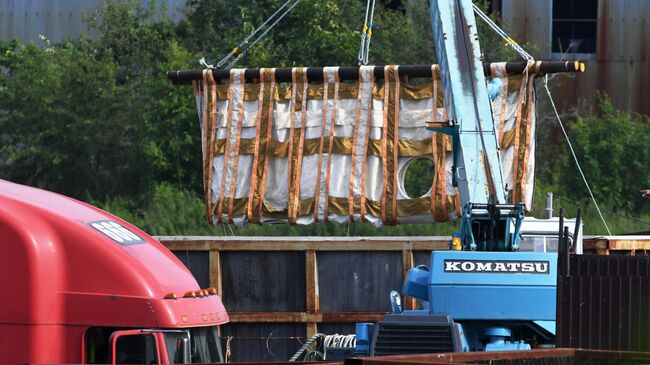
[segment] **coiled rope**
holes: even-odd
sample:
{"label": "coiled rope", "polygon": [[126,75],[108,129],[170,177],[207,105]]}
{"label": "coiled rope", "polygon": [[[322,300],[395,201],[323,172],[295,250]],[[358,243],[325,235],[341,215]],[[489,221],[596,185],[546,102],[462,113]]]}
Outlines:
{"label": "coiled rope", "polygon": [[356,335],[354,334],[346,335],[334,334],[325,336],[324,344],[325,348],[331,347],[342,348],[354,348],[356,345]]}

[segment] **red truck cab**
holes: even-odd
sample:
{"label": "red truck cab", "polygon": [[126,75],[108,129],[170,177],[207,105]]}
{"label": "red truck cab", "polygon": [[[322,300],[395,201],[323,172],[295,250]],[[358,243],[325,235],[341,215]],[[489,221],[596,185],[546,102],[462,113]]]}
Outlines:
{"label": "red truck cab", "polygon": [[89,205],[55,193],[0,180],[0,355],[0,364],[80,363],[85,364],[161,364],[222,362],[223,358],[216,326],[228,322],[228,316],[214,288],[201,289],[188,269],[167,249],[144,232],[117,217]]}

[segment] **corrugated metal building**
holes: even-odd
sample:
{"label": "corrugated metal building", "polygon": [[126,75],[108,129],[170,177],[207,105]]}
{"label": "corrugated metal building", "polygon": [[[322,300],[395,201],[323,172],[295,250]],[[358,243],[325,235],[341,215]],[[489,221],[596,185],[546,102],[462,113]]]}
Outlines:
{"label": "corrugated metal building", "polygon": [[[59,42],[66,38],[75,38],[83,34],[93,37],[97,34],[88,26],[85,20],[94,13],[101,0],[0,0],[0,39],[6,41],[17,39],[24,42],[33,42],[40,45],[40,34],[54,42]],[[186,0],[157,0],[159,4],[167,3],[167,16],[178,21],[182,16],[182,10],[185,4]]]}
{"label": "corrugated metal building", "polygon": [[[521,43],[531,43],[536,49],[535,54],[538,59],[581,59],[587,62],[587,70],[585,75],[558,76],[553,80],[554,94],[562,110],[569,110],[577,105],[592,106],[597,92],[601,90],[609,94],[618,108],[650,115],[650,93],[647,86],[650,81],[650,0],[492,0],[492,9],[501,11],[504,20],[516,40]],[[83,20],[95,11],[100,0],[0,0],[0,39],[5,40],[16,38],[23,41],[40,43],[39,35],[43,35],[55,42],[82,34],[96,36]],[[177,21],[181,18],[185,0],[156,0],[168,4],[167,15]]]}
{"label": "corrugated metal building", "polygon": [[538,59],[578,59],[585,60],[587,67],[586,74],[573,76],[558,76],[554,82],[554,96],[560,103],[563,109],[572,107],[584,101],[584,105],[591,105],[598,91],[603,91],[610,95],[616,107],[620,109],[650,115],[650,8],[650,1],[646,0],[502,0],[500,5],[503,19],[511,31],[511,36],[519,42],[533,44],[537,49],[534,53]]}

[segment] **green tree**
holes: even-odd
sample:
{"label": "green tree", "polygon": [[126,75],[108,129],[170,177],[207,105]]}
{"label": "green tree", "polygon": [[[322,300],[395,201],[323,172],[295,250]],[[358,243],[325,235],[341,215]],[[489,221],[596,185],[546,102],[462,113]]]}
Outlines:
{"label": "green tree", "polygon": [[81,197],[85,191],[102,192],[106,195],[137,192],[140,182],[136,172],[141,168],[141,161],[132,157],[137,154],[137,144],[140,137],[136,132],[129,113],[122,106],[122,101],[119,95],[124,88],[114,82],[117,70],[114,64],[106,58],[96,55],[91,44],[82,40],[39,48],[34,45],[22,45],[15,42],[0,44],[0,65],[9,71],[0,74],[0,123],[4,141],[0,147],[4,162],[0,167],[0,173],[9,179],[47,188],[72,196]]}
{"label": "green tree", "polygon": [[[238,67],[271,67],[346,65],[356,64],[361,30],[365,13],[365,1],[353,0],[302,1],[240,62]],[[282,4],[284,0],[241,1],[187,0],[186,21],[179,26],[179,33],[193,52],[203,55],[212,63],[216,63],[256,28]],[[372,42],[370,48],[370,64],[430,64],[436,62],[428,0],[403,1],[397,9],[378,2],[375,11]],[[503,61],[517,58],[516,54],[504,46],[502,40],[481,21],[477,20],[486,61]],[[484,10],[488,9],[488,1],[478,1],[479,6]],[[498,23],[497,13],[491,16]]]}
{"label": "green tree", "polygon": [[5,178],[45,188],[78,198],[89,196],[100,199],[122,195],[136,199],[153,188],[155,182],[174,181],[200,192],[200,143],[193,97],[184,89],[175,87],[164,78],[164,71],[189,67],[190,54],[181,46],[172,23],[159,15],[160,10],[153,1],[148,8],[139,7],[139,2],[107,0],[100,5],[97,19],[91,20],[101,32],[98,40],[79,39],[53,45],[47,42],[44,48],[14,42],[0,44],[0,65],[6,72],[0,73],[0,125],[3,140],[0,151],[3,157],[0,172]]}
{"label": "green tree", "polygon": [[[650,180],[650,148],[650,118],[631,114],[616,110],[607,96],[602,95],[600,99],[600,114],[587,117],[579,117],[569,125],[569,133],[579,161],[598,201],[611,210],[635,214],[650,213],[650,204],[640,196],[639,190],[645,188]],[[576,201],[589,202],[589,197],[569,151],[565,150],[560,158],[557,179],[561,194]]]}

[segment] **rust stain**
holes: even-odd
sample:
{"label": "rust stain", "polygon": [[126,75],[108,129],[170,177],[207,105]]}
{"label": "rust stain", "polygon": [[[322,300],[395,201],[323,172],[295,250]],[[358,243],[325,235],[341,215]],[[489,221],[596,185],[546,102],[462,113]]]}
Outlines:
{"label": "rust stain", "polygon": [[230,312],[229,316],[231,323],[346,323],[369,322],[377,322],[387,313],[381,312],[339,312],[317,313],[293,312]]}
{"label": "rust stain", "polygon": [[277,238],[267,237],[260,238],[232,237],[159,237],[158,240],[171,251],[183,251],[187,250],[194,251],[306,251],[310,250],[321,251],[391,251],[414,250],[448,250],[448,240],[443,237],[424,238],[414,237],[403,238],[385,237],[351,237],[347,238],[317,237],[302,238],[286,237]]}
{"label": "rust stain", "polygon": [[551,349],[516,351],[488,352],[464,352],[436,354],[395,355],[391,356],[356,358],[354,363],[367,365],[374,364],[388,365],[393,364],[458,364],[481,363],[504,362],[516,364],[528,363],[534,359],[542,360],[546,359],[545,363],[555,363],[568,358],[570,363],[580,363],[588,359],[598,362],[606,363],[611,359],[619,359],[622,364],[626,360],[632,360],[637,361],[650,359],[650,354],[637,352],[627,352],[600,350],[589,350],[559,348]]}
{"label": "rust stain", "polygon": [[600,0],[598,8],[597,40],[597,59],[601,60],[604,59],[608,59],[609,51],[608,47],[609,45],[609,34],[608,30],[609,12],[610,14],[608,2],[603,0]]}

